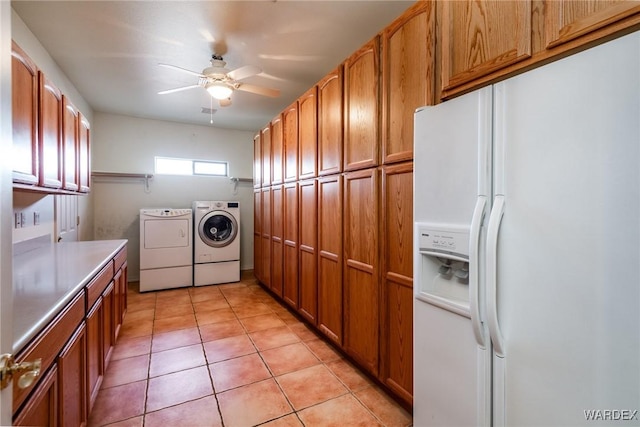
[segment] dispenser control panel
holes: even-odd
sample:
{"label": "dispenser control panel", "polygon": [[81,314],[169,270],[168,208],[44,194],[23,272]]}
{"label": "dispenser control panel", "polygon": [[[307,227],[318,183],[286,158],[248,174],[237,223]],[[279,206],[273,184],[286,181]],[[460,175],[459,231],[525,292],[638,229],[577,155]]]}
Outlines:
{"label": "dispenser control panel", "polygon": [[419,247],[419,251],[424,254],[454,259],[464,261],[468,261],[469,255],[469,229],[464,227],[454,226],[445,226],[426,224],[417,224],[417,228]]}

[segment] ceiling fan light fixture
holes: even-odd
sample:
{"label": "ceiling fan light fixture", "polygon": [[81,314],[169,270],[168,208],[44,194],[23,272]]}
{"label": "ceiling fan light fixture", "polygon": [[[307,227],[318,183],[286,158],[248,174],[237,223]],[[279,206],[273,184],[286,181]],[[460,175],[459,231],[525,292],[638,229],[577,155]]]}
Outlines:
{"label": "ceiling fan light fixture", "polygon": [[206,86],[206,89],[213,98],[220,100],[226,99],[230,97],[233,91],[233,89],[223,82],[212,82]]}

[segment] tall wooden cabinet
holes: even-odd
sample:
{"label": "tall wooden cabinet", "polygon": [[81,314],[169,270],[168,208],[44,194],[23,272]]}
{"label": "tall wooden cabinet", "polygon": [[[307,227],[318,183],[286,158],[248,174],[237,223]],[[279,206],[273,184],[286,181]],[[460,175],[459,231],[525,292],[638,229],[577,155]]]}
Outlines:
{"label": "tall wooden cabinet", "polygon": [[262,279],[262,283],[271,289],[271,260],[272,256],[271,249],[272,244],[271,237],[271,189],[267,187],[268,188],[262,188],[261,195],[262,219],[261,223],[262,229],[261,238],[262,236],[262,247],[261,249],[262,259],[260,260],[262,264],[261,269]]}
{"label": "tall wooden cabinet", "polygon": [[342,172],[343,136],[343,67],[342,64],[324,77],[317,85],[317,153],[318,175],[327,175]]}
{"label": "tall wooden cabinet", "polygon": [[283,183],[283,169],[284,171],[283,162],[284,146],[282,120],[281,115],[279,115],[271,121],[271,185],[278,185]]}
{"label": "tall wooden cabinet", "polygon": [[315,85],[298,99],[298,118],[299,126],[298,139],[299,143],[298,145],[299,151],[298,178],[301,180],[311,178],[317,176],[317,88]]}
{"label": "tall wooden cabinet", "polygon": [[318,261],[317,248],[318,233],[317,220],[317,183],[315,179],[310,179],[305,181],[301,181],[299,185],[299,311],[310,323],[317,324],[318,299],[318,276],[317,265]]}
{"label": "tall wooden cabinet", "polygon": [[272,174],[271,167],[272,158],[271,135],[271,128],[269,124],[261,130],[260,144],[261,146],[261,167],[262,176],[261,183],[262,187],[268,187],[271,183]]}
{"label": "tall wooden cabinet", "polygon": [[282,297],[284,280],[283,274],[284,260],[284,189],[282,185],[276,185],[271,188],[272,221],[271,234],[271,280],[270,289],[277,295]]}
{"label": "tall wooden cabinet", "polygon": [[262,193],[261,189],[254,189],[253,197],[254,203],[254,241],[253,239],[254,247],[254,274],[258,281],[263,281],[263,275],[262,271],[263,269],[262,240]]}
{"label": "tall wooden cabinet", "polygon": [[253,172],[254,188],[260,188],[262,185],[262,164],[263,160],[261,138],[261,131],[254,136],[253,143],[254,152],[253,165]]}
{"label": "tall wooden cabinet", "polygon": [[380,95],[379,74],[380,61],[379,46],[379,39],[377,36],[344,61],[344,123],[343,170],[347,171],[378,166],[379,138],[379,99]]}
{"label": "tall wooden cabinet", "polygon": [[298,180],[298,163],[299,149],[298,145],[299,141],[298,126],[298,102],[294,101],[282,114],[282,122],[284,146],[284,182],[290,182]]}
{"label": "tall wooden cabinet", "polygon": [[348,353],[374,374],[378,374],[379,316],[380,293],[378,275],[379,271],[378,258],[378,195],[379,191],[378,170],[373,168],[347,173],[344,177],[344,263],[344,347]]}
{"label": "tall wooden cabinet", "polygon": [[283,298],[285,302],[294,308],[298,308],[299,301],[298,252],[298,231],[299,227],[298,208],[298,182],[284,184],[284,253],[283,257],[284,273],[284,281]]}

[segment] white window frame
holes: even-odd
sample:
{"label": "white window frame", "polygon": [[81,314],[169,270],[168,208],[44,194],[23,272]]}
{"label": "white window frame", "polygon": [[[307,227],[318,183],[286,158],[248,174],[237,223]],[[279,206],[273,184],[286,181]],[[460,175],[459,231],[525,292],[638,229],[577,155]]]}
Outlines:
{"label": "white window frame", "polygon": [[[176,158],[160,156],[155,156],[154,161],[154,166],[155,174],[162,175],[189,176],[198,176],[221,177],[229,177],[229,167],[228,162],[222,161],[192,159]],[[189,162],[191,165],[189,172],[186,172],[186,168],[179,172],[173,172],[165,170],[159,171],[158,166],[158,160],[170,163],[171,162],[180,163],[184,164]],[[208,173],[196,172],[197,166],[200,165],[212,165],[210,164],[224,166],[224,174]]]}

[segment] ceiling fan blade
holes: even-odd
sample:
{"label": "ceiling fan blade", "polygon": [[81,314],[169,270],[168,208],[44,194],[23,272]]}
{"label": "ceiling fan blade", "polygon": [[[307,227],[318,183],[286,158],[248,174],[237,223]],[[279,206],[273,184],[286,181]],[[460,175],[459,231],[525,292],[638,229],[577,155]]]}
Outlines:
{"label": "ceiling fan blade", "polygon": [[168,64],[159,63],[158,65],[163,67],[170,68],[200,77],[204,77],[205,76],[201,73],[190,70],[180,67],[174,65]]}
{"label": "ceiling fan blade", "polygon": [[244,83],[240,83],[236,90],[238,90],[257,94],[272,97],[277,97],[280,95],[280,91],[276,89],[267,88],[259,86]]}
{"label": "ceiling fan blade", "polygon": [[262,71],[260,67],[249,65],[243,66],[229,72],[227,74],[228,77],[236,81],[253,76],[260,73]]}
{"label": "ceiling fan blade", "polygon": [[202,87],[200,85],[196,84],[194,85],[192,85],[181,87],[170,89],[158,92],[159,95],[169,94],[172,93],[190,89],[198,87]]}
{"label": "ceiling fan blade", "polygon": [[219,100],[219,103],[220,107],[226,107],[231,105],[232,103],[231,98],[229,98],[225,99]]}

